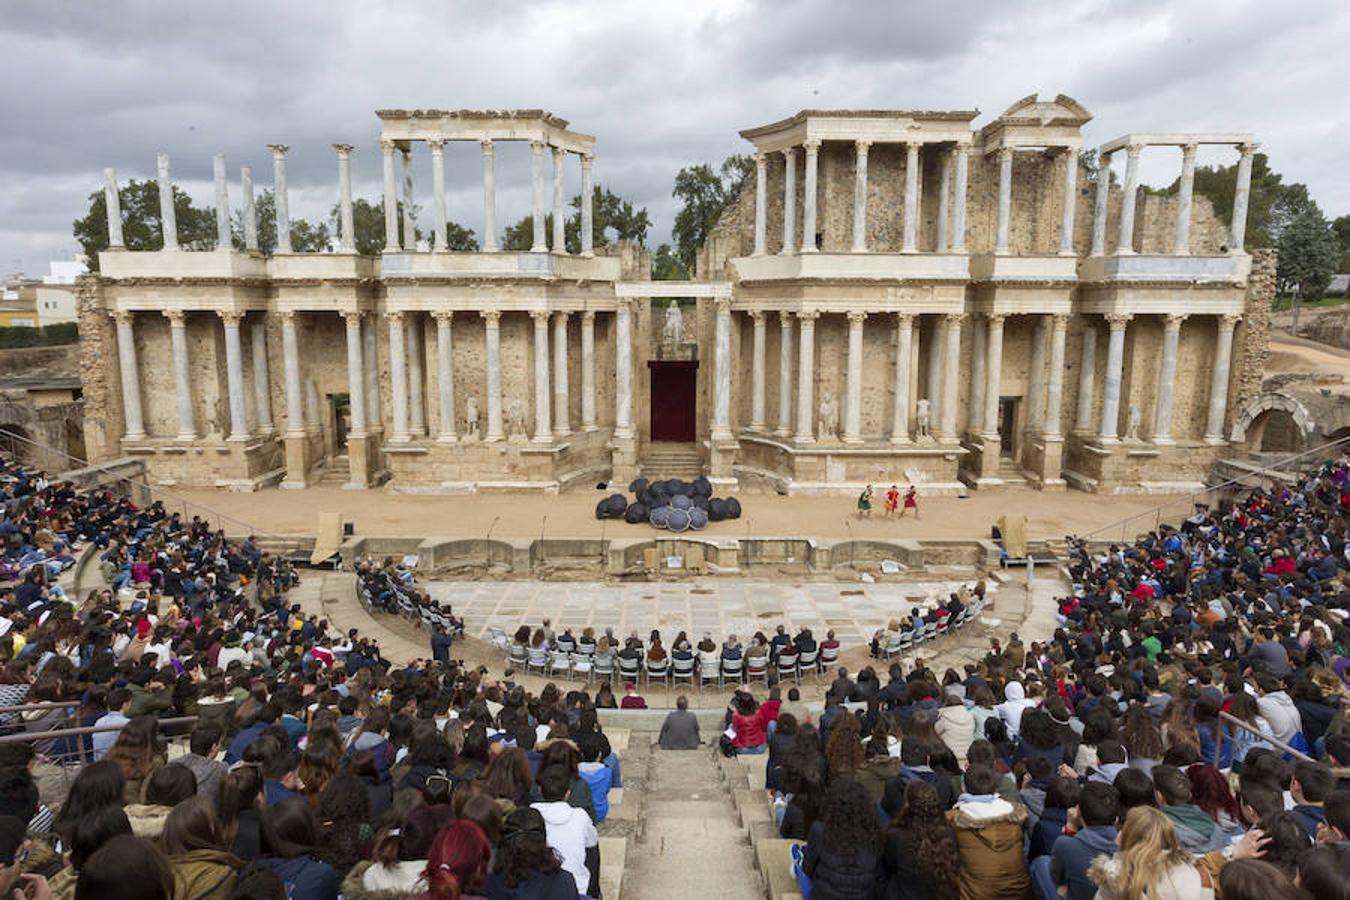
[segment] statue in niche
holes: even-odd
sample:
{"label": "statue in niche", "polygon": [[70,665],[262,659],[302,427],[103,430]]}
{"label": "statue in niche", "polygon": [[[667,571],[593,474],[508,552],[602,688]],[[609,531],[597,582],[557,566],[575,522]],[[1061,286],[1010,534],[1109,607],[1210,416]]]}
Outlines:
{"label": "statue in niche", "polygon": [[931,402],[926,398],[919,398],[916,404],[916,429],[915,433],[917,438],[931,438]]}
{"label": "statue in niche", "polygon": [[472,396],[467,398],[465,408],[465,438],[468,440],[477,440],[480,434],[479,429],[479,414],[478,403],[476,397]]}
{"label": "statue in niche", "polygon": [[838,433],[839,417],[838,404],[833,395],[827,395],[822,398],[819,408],[819,441],[834,441],[838,439]]}
{"label": "statue in niche", "polygon": [[1125,438],[1130,441],[1139,441],[1140,422],[1141,416],[1139,406],[1135,403],[1130,403],[1128,408],[1127,424]]}
{"label": "statue in niche", "polygon": [[664,318],[662,337],[662,343],[667,346],[674,347],[683,342],[683,330],[682,311],[678,302],[672,299],[667,306]]}
{"label": "statue in niche", "polygon": [[530,439],[526,429],[526,406],[523,400],[517,398],[510,401],[506,408],[507,430],[509,440],[516,441],[521,441]]}

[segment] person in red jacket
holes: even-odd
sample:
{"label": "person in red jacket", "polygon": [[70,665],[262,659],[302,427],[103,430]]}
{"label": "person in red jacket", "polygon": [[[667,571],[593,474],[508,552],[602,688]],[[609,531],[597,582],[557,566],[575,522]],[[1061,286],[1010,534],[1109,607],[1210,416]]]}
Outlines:
{"label": "person in red jacket", "polygon": [[760,707],[749,692],[738,690],[733,697],[729,708],[731,713],[732,746],[737,754],[761,754],[767,751],[767,740],[766,725],[760,713]]}

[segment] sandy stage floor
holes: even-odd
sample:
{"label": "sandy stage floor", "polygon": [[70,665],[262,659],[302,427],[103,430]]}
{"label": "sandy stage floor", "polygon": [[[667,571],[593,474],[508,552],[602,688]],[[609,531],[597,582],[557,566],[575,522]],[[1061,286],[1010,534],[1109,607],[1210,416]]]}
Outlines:
{"label": "sandy stage floor", "polygon": [[[336,512],[354,524],[357,535],[442,537],[491,536],[503,539],[600,537],[644,537],[655,531],[650,526],[596,521],[593,507],[605,493],[593,491],[552,496],[476,495],[464,496],[410,495],[381,491],[347,491],[337,487],[318,487],[297,491],[270,490],[249,494],[206,489],[180,489],[156,494],[172,509],[224,519],[226,531],[253,530],[260,534],[313,535],[320,512]],[[991,526],[1005,513],[1028,514],[1030,538],[1060,538],[1069,533],[1081,534],[1138,515],[1128,528],[1129,536],[1155,525],[1154,509],[1167,502],[1164,519],[1178,520],[1190,512],[1186,497],[1102,497],[1075,492],[1043,493],[1027,488],[1008,488],[969,496],[932,498],[921,501],[921,519],[888,520],[877,510],[870,519],[858,520],[851,497],[785,497],[774,494],[738,493],[744,509],[742,519],[711,524],[701,533],[710,536],[784,536],[822,538],[988,538]]]}

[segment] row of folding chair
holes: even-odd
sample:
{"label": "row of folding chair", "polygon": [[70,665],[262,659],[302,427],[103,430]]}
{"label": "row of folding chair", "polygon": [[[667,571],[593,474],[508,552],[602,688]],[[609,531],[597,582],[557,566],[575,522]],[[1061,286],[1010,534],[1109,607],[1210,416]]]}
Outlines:
{"label": "row of folding chair", "polygon": [[927,622],[922,628],[904,632],[893,638],[881,649],[888,660],[910,651],[927,642],[932,641],[952,631],[959,630],[977,617],[985,604],[983,600],[975,599],[954,617],[948,616],[939,622]]}

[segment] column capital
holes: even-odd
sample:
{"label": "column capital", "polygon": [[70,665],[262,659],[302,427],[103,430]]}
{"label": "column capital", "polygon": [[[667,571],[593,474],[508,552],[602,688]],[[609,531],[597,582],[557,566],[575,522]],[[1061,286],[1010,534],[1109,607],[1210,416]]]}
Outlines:
{"label": "column capital", "polygon": [[987,324],[993,326],[1002,327],[1007,319],[1007,314],[1001,313],[991,313],[986,316]]}
{"label": "column capital", "polygon": [[781,149],[779,152],[784,156],[785,160],[791,160],[795,152],[795,147],[789,146]]}
{"label": "column capital", "polygon": [[1011,161],[1015,152],[1015,148],[1007,146],[1004,146],[999,148],[997,152],[1000,162],[1006,161]]}
{"label": "column capital", "polygon": [[862,156],[866,156],[873,142],[871,140],[863,139],[855,140],[855,152]]}
{"label": "column capital", "polygon": [[392,156],[396,148],[396,142],[391,139],[381,139],[379,143],[385,156]]}
{"label": "column capital", "polygon": [[335,143],[331,145],[337,153],[339,159],[348,159],[355,145],[343,143]]}
{"label": "column capital", "polygon": [[1220,330],[1233,330],[1240,321],[1242,316],[1238,314],[1230,314],[1222,314],[1218,317]]}
{"label": "column capital", "polygon": [[550,311],[546,310],[530,310],[529,314],[534,321],[536,329],[547,327],[550,316]]}
{"label": "column capital", "polygon": [[556,311],[553,315],[560,321],[565,323],[568,319],[571,313],[568,311],[562,310],[564,311]]}
{"label": "column capital", "polygon": [[1137,158],[1143,150],[1145,145],[1141,143],[1131,143],[1126,145],[1127,157],[1133,158]]}
{"label": "column capital", "polygon": [[951,151],[954,157],[960,156],[964,156],[968,157],[972,150],[972,143],[968,141],[955,143]]}
{"label": "column capital", "polygon": [[1163,316],[1164,322],[1166,328],[1170,330],[1179,329],[1184,321],[1188,318],[1188,314],[1182,313],[1170,313]]}
{"label": "column capital", "polygon": [[581,318],[584,323],[591,326],[594,322],[596,317],[596,310],[585,310],[581,312]]}
{"label": "column capital", "polygon": [[907,312],[897,312],[895,315],[897,325],[902,328],[909,328],[913,326],[914,314]]}
{"label": "column capital", "polygon": [[563,148],[559,146],[551,146],[552,153],[554,157],[555,161],[563,158],[567,151]]}
{"label": "column capital", "polygon": [[274,158],[278,159],[283,158],[290,149],[288,145],[279,143],[265,145],[271,152]]}
{"label": "column capital", "polygon": [[405,163],[411,159],[412,155],[412,146],[410,142],[406,146],[400,147],[399,150],[405,162]]}
{"label": "column capital", "polygon": [[763,152],[758,150],[752,155],[757,169],[764,169],[767,164],[767,155]]}
{"label": "column capital", "polygon": [[762,310],[752,310],[747,313],[756,327],[764,325],[766,318],[766,313]]}
{"label": "column capital", "polygon": [[428,138],[426,142],[427,142],[433,155],[442,155],[446,139],[437,137],[439,138]]}
{"label": "column capital", "polygon": [[1123,331],[1134,316],[1129,313],[1109,313],[1104,315],[1104,319],[1108,324],[1111,331]]}
{"label": "column capital", "polygon": [[454,310],[436,310],[431,313],[432,317],[437,321],[438,325],[442,323],[449,325],[453,319],[454,315]]}
{"label": "column capital", "polygon": [[793,312],[786,310],[781,310],[777,313],[780,318],[780,326],[785,329],[791,328],[792,324]]}
{"label": "column capital", "polygon": [[813,326],[815,321],[821,314],[819,310],[801,310],[796,313],[797,317],[803,325],[809,324]]}
{"label": "column capital", "polygon": [[1256,142],[1245,142],[1237,145],[1240,156],[1245,159],[1250,158],[1259,147],[1261,145]]}
{"label": "column capital", "polygon": [[1198,144],[1195,142],[1192,142],[1181,145],[1184,160],[1194,158],[1198,149]]}
{"label": "column capital", "polygon": [[532,153],[536,155],[542,155],[544,149],[547,144],[541,140],[533,140],[529,142]]}
{"label": "column capital", "polygon": [[500,319],[502,314],[500,310],[483,310],[478,313],[487,326],[495,328],[499,326]]}
{"label": "column capital", "polygon": [[388,310],[384,312],[384,317],[391,326],[401,325],[405,317],[405,312],[401,310]]}
{"label": "column capital", "polygon": [[804,141],[802,145],[804,152],[809,156],[813,156],[817,154],[821,145],[821,140],[810,140]]}
{"label": "column capital", "polygon": [[1098,157],[1098,178],[1103,177],[1102,170],[1108,169],[1115,151],[1100,150]]}
{"label": "column capital", "polygon": [[860,325],[864,323],[868,316],[867,312],[863,310],[850,310],[846,312],[846,316],[851,325],[854,324]]}
{"label": "column capital", "polygon": [[1066,331],[1070,320],[1070,314],[1060,313],[1051,315],[1051,321],[1053,329],[1060,332]]}
{"label": "column capital", "polygon": [[480,140],[480,145],[483,155],[491,156],[495,154],[495,144],[493,139],[488,138]]}
{"label": "column capital", "polygon": [[949,326],[959,326],[965,318],[965,313],[949,313],[944,314],[944,318]]}
{"label": "column capital", "polygon": [[731,311],[732,298],[726,297],[718,297],[714,299],[715,310],[717,315],[729,315]]}
{"label": "column capital", "polygon": [[181,309],[168,309],[162,311],[165,318],[168,319],[171,325],[176,328],[185,326],[186,312]]}
{"label": "column capital", "polygon": [[296,310],[287,309],[278,311],[276,314],[284,326],[290,326],[294,324],[299,314]]}
{"label": "column capital", "polygon": [[339,314],[345,321],[348,328],[360,328],[364,313],[359,310],[340,310]]}
{"label": "column capital", "polygon": [[244,317],[243,313],[235,311],[217,311],[218,315],[226,327],[239,327]]}

